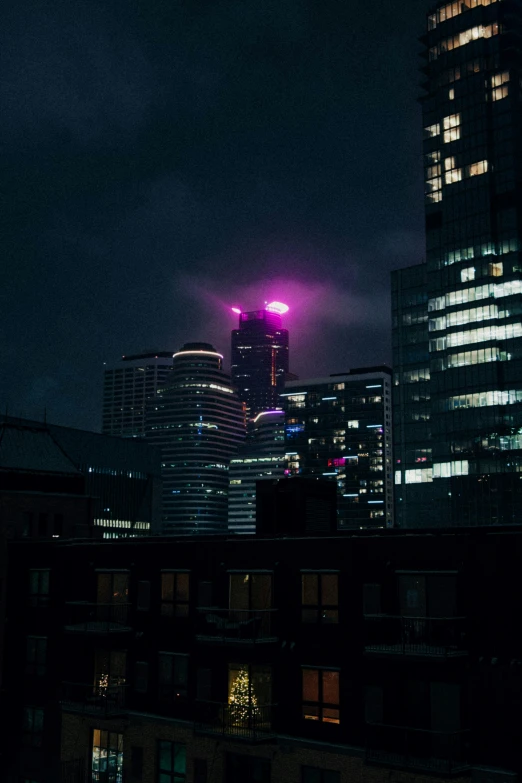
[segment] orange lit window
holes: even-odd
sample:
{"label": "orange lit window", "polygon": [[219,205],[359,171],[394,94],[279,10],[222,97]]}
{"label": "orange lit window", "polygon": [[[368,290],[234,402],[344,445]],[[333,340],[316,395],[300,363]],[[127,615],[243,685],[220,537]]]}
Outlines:
{"label": "orange lit window", "polygon": [[339,701],[339,672],[334,670],[307,668],[302,668],[302,685],[303,719],[339,724],[340,720]]}

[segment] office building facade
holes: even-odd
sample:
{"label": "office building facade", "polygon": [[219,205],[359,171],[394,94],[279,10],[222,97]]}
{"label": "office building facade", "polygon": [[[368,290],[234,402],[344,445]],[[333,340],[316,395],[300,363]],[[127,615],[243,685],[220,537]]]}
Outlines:
{"label": "office building facade", "polygon": [[[522,262],[520,258],[522,222],[521,175],[522,114],[520,97],[522,10],[520,3],[504,0],[465,0],[438,4],[430,11],[425,38],[424,95],[422,99],[426,193],[426,263],[424,269],[400,270],[393,279],[395,396],[397,521],[406,526],[421,524],[457,525],[514,523],[522,520],[522,347]],[[414,276],[425,277],[424,302],[413,303]]]}
{"label": "office building facade", "polygon": [[166,386],[158,391],[147,415],[146,436],[148,442],[159,447],[162,457],[163,500],[162,509],[162,531],[167,534],[227,533],[228,518],[227,507],[229,462],[245,439],[245,421],[244,408],[228,375],[223,372],[223,357],[208,343],[187,343],[173,357],[173,368]]}
{"label": "office building facade", "polygon": [[387,367],[354,369],[344,374],[338,374],[323,378],[288,382],[281,398],[286,413],[285,430],[287,463],[286,470],[287,475],[326,477],[336,482],[338,497],[338,529],[393,526],[392,429],[391,394],[391,370]]}
{"label": "office building facade", "polygon": [[247,420],[252,420],[259,412],[276,409],[279,405],[279,395],[283,390],[286,376],[289,370],[289,337],[288,330],[283,328],[282,315],[289,308],[279,303],[273,303],[265,308],[257,311],[239,313],[239,326],[231,332],[231,372],[233,381],[237,387],[240,398],[246,405]]}
{"label": "office building facade", "polygon": [[252,534],[256,532],[256,496],[258,481],[283,478],[286,464],[285,455],[285,413],[281,410],[259,412],[252,423],[251,437],[230,462],[229,475],[228,516],[228,529],[231,534]]}
{"label": "office building facade", "polygon": [[104,376],[103,399],[102,430],[103,434],[137,438],[145,437],[145,420],[146,406],[154,399],[157,389],[164,386],[172,367],[173,350],[169,352],[154,352],[125,356],[113,366],[105,369]]}

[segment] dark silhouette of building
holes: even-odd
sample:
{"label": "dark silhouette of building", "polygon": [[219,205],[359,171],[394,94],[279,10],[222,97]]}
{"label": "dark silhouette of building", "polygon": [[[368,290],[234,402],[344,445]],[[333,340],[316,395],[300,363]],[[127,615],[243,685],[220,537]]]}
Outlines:
{"label": "dark silhouette of building", "polygon": [[507,524],[522,522],[522,486],[519,477],[522,466],[522,246],[521,201],[522,119],[519,96],[522,6],[511,0],[465,0],[453,3],[438,2],[428,15],[424,44],[423,89],[424,160],[426,188],[426,263],[394,273],[392,296],[394,322],[396,519],[401,526]]}
{"label": "dark silhouette of building", "polygon": [[516,622],[520,598],[513,585],[522,547],[522,528],[412,531],[360,531],[336,536],[304,534],[305,518],[300,525],[289,523],[286,536],[216,537],[130,539],[98,542],[11,542],[8,617],[16,617],[16,630],[8,635],[3,698],[2,764],[5,783],[27,780],[71,783],[176,780],[234,783],[242,779],[274,783],[323,781],[368,783],[438,781],[448,779],[507,782],[522,772],[520,753],[522,678],[522,634]]}
{"label": "dark silhouette of building", "polygon": [[229,462],[245,439],[245,419],[243,407],[228,375],[224,373],[222,365],[223,357],[208,343],[187,343],[174,355],[173,366],[167,386],[159,390],[147,416],[147,441],[161,449],[163,486],[162,529],[165,534],[193,534],[226,533],[228,521],[228,474]]}
{"label": "dark silhouette of building", "polygon": [[269,306],[265,309],[239,313],[239,328],[232,331],[231,342],[231,372],[233,381],[237,387],[240,398],[246,405],[247,419],[251,420],[261,412],[280,407],[279,394],[283,391],[286,375],[289,370],[289,339],[288,330],[283,328],[281,313],[286,306],[273,310]]}

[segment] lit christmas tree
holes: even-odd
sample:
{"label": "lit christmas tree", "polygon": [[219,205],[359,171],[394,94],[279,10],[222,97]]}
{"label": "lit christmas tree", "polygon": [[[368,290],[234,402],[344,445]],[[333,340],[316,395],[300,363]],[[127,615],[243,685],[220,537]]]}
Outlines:
{"label": "lit christmas tree", "polygon": [[233,724],[237,725],[247,722],[250,718],[260,716],[260,711],[257,705],[257,699],[250,685],[248,671],[246,668],[241,668],[238,673],[232,685],[229,697],[230,718]]}

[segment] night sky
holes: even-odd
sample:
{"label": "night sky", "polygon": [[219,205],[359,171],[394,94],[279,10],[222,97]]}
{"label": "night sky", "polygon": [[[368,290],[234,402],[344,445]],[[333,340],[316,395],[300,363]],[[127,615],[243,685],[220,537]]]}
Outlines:
{"label": "night sky", "polygon": [[273,299],[287,302],[291,309],[284,323],[290,330],[290,368],[303,378],[345,371],[351,367],[391,361],[389,270],[423,260],[424,244],[418,56],[427,0],[52,0],[21,1],[4,10],[0,36],[2,122],[0,126],[2,181],[6,197],[1,209],[0,405],[12,415],[42,418],[45,408],[49,421],[90,429],[100,428],[103,363],[144,349],[175,350],[185,341],[205,340],[229,356],[230,330],[237,325],[230,306],[254,309]]}

